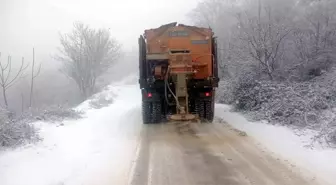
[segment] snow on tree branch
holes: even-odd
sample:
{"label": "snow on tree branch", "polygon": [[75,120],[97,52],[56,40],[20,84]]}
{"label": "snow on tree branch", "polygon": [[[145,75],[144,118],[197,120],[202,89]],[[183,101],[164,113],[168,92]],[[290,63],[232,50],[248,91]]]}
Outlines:
{"label": "snow on tree branch", "polygon": [[94,94],[97,78],[107,72],[119,58],[121,53],[121,46],[116,39],[115,41],[108,29],[93,29],[82,23],[75,23],[73,31],[70,33],[61,35],[60,38],[61,45],[60,50],[60,55],[57,56],[57,59],[63,62],[62,72],[75,81],[84,99],[85,99]]}

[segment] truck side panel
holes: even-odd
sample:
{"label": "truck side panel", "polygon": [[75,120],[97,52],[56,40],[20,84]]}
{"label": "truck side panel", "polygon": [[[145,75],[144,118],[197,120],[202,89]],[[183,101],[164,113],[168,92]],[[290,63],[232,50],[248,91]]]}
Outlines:
{"label": "truck side panel", "polygon": [[139,48],[139,80],[140,88],[143,88],[145,83],[146,83],[147,75],[146,76],[147,70],[146,53],[146,43],[144,38],[142,37],[144,36],[140,36],[138,40]]}

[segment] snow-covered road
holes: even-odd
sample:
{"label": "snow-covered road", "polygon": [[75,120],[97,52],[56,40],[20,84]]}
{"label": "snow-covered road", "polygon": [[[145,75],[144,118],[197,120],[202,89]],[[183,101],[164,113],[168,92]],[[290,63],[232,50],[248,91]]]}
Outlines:
{"label": "snow-covered road", "polygon": [[[247,131],[247,136],[236,130],[231,126],[240,118],[235,114],[228,111],[227,107],[219,105],[216,113],[218,117],[222,117],[228,123],[221,123],[194,125],[194,133],[179,134],[174,125],[167,124],[163,125],[141,125],[141,95],[137,85],[120,83],[110,87],[111,93],[116,94],[114,104],[101,109],[89,109],[85,103],[79,108],[87,111],[85,119],[65,122],[65,126],[57,126],[45,123],[39,123],[44,141],[34,146],[30,146],[5,153],[0,155],[0,185],[93,185],[132,184],[136,185],[149,184],[157,185],[170,184],[235,184],[243,185],[253,184],[257,185],[266,184],[282,185],[287,184],[293,184],[318,185],[319,174],[313,175],[305,169],[286,163],[275,154],[266,149],[258,136],[258,130],[246,129],[242,124],[237,124],[240,129]],[[280,152],[282,157],[289,157],[284,154]],[[269,141],[265,145],[270,149],[276,149],[266,145]],[[331,171],[327,171],[332,175],[336,175]],[[327,185],[326,181],[320,184]]]}

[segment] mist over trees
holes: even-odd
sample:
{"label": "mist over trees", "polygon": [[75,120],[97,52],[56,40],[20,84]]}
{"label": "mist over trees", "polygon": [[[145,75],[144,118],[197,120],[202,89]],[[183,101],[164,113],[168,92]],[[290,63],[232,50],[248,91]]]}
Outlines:
{"label": "mist over trees", "polygon": [[[122,56],[121,44],[113,37],[109,29],[102,28],[100,29],[91,28],[83,23],[77,22],[73,24],[73,30],[68,33],[60,34],[58,52],[45,61],[37,60],[35,56],[40,54],[40,48],[32,48],[31,57],[21,59],[14,53],[6,57],[0,51],[0,86],[2,94],[0,98],[0,151],[2,147],[14,147],[29,142],[38,141],[36,130],[30,123],[37,120],[43,120],[60,123],[64,118],[73,119],[81,118],[80,113],[71,108],[86,100],[112,82],[114,78],[119,79],[126,74],[114,71],[114,66],[119,65],[118,61]],[[96,104],[110,104],[111,100],[100,99]],[[126,58],[124,62],[133,61],[133,57],[131,55]],[[118,69],[123,69],[125,62]]]}
{"label": "mist over trees", "polygon": [[73,31],[70,33],[61,35],[60,42],[61,42],[60,53],[62,53],[55,58],[63,62],[62,72],[76,82],[79,89],[84,100],[86,99],[94,93],[96,89],[96,84],[97,78],[105,74],[119,58],[121,53],[121,46],[112,36],[108,29],[101,29],[97,30],[90,28],[82,23],[75,23]]}
{"label": "mist over trees", "polygon": [[221,86],[219,90],[218,101],[222,103],[231,104],[239,111],[247,111],[253,119],[260,119],[301,128],[311,128],[321,131],[321,138],[336,147],[336,129],[335,125],[336,89],[335,69],[336,45],[336,1],[332,0],[217,0],[203,0],[189,15],[196,25],[212,28],[218,38],[220,57]]}
{"label": "mist over trees", "polygon": [[40,55],[41,50],[38,48],[31,48],[31,56],[23,58],[14,54],[6,56],[4,53],[0,53],[0,84],[1,92],[0,103],[1,107],[19,115],[31,109],[42,109],[52,106],[63,106],[68,107],[79,103],[100,90],[112,81],[112,74],[113,66],[118,65],[118,61],[122,56],[121,44],[113,37],[109,29],[95,29],[79,22],[73,23],[73,29],[68,33],[60,34],[59,41],[60,47],[55,46],[55,49],[59,48],[59,52],[49,55],[57,57],[51,57],[42,61],[36,59],[36,55]]}
{"label": "mist over trees", "polygon": [[222,66],[225,71],[224,75],[237,76],[229,68],[233,68],[241,62],[245,64],[248,60],[248,65],[252,65],[259,77],[268,78],[272,80],[306,80],[319,73],[324,70],[328,70],[332,62],[335,58],[335,41],[336,21],[335,12],[336,2],[331,0],[313,0],[309,1],[297,0],[285,0],[281,1],[273,0],[229,0],[225,1],[215,0],[206,0],[199,4],[200,5],[189,14],[196,25],[214,28],[215,35],[219,38]]}

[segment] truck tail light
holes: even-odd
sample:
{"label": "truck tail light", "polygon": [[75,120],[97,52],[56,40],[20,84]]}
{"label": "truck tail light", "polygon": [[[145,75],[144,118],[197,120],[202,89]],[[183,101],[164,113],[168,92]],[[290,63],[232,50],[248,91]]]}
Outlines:
{"label": "truck tail light", "polygon": [[210,92],[206,92],[205,95],[206,97],[210,97],[211,95],[211,93]]}
{"label": "truck tail light", "polygon": [[147,93],[147,97],[150,98],[152,97],[152,93]]}

